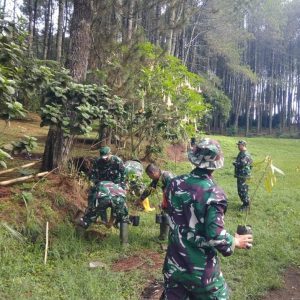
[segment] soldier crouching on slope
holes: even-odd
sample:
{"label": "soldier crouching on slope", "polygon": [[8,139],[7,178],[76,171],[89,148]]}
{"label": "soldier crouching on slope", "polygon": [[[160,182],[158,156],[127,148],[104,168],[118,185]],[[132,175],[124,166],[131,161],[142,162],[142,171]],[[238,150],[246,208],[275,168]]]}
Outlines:
{"label": "soldier crouching on slope", "polygon": [[[118,185],[125,190],[125,167],[123,163],[122,159],[115,155],[112,155],[110,147],[104,146],[106,147],[101,147],[99,152],[100,156],[94,161],[90,176],[90,180],[92,181],[93,185],[89,190],[88,199],[88,208],[92,208],[95,206],[95,202],[97,197],[97,184],[102,181],[110,181]],[[103,221],[107,222],[106,210],[101,213],[101,217]]]}
{"label": "soldier crouching on slope", "polygon": [[111,214],[110,219],[107,223],[104,219],[103,223],[109,228],[116,224],[129,221],[128,213],[128,209],[126,203],[126,193],[124,189],[119,185],[109,181],[101,181],[95,186],[96,191],[96,195],[95,202],[93,207],[88,208],[83,217],[79,220],[78,225],[79,225],[85,228],[89,228],[90,224],[96,222],[97,218],[105,211],[110,207],[111,209]]}

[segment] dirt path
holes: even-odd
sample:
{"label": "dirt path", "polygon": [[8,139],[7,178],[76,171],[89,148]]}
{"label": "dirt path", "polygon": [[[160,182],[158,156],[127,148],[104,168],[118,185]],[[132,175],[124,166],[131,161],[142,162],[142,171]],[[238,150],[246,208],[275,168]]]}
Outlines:
{"label": "dirt path", "polygon": [[268,293],[262,300],[300,300],[300,267],[292,267],[287,270],[284,275],[284,286],[280,289],[273,290]]}

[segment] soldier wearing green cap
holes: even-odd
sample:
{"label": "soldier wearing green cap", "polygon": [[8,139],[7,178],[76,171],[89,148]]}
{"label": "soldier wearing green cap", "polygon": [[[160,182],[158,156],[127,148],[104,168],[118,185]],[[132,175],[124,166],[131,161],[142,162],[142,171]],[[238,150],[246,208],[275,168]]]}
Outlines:
{"label": "soldier wearing green cap", "polygon": [[237,188],[239,197],[242,202],[242,207],[241,205],[240,210],[245,210],[249,208],[250,203],[250,199],[248,193],[249,188],[247,183],[247,179],[250,178],[251,174],[252,162],[253,162],[251,156],[249,152],[247,152],[247,145],[246,141],[242,140],[241,140],[236,143],[240,152],[239,153],[235,161],[233,164],[235,168],[234,175],[237,179]]}
{"label": "soldier wearing green cap", "polygon": [[90,176],[90,180],[94,183],[94,186],[90,189],[88,197],[88,206],[92,208],[95,204],[97,190],[96,187],[97,183],[104,181],[110,181],[121,186],[124,190],[126,186],[125,181],[125,168],[122,159],[115,155],[112,155],[110,147],[106,146],[100,148],[99,152],[100,156],[94,161],[92,169]]}
{"label": "soldier wearing green cap", "polygon": [[224,227],[224,217],[227,207],[227,198],[224,192],[215,182],[212,175],[213,171],[222,167],[224,163],[224,157],[220,145],[217,141],[206,138],[195,144],[188,154],[188,158],[195,168],[191,173],[175,177],[170,182],[166,189],[167,211],[170,227],[168,247],[163,268],[164,280],[164,292],[161,299],[168,300],[180,299],[225,300],[229,299],[228,288],[221,271],[219,259],[217,254],[221,253],[224,257],[232,254],[235,248],[245,249],[252,246],[252,234],[231,236]]}

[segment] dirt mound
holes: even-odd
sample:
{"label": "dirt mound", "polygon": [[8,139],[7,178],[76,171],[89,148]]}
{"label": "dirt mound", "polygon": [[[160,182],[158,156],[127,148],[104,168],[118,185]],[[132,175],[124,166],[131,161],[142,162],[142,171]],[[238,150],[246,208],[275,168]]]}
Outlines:
{"label": "dirt mound", "polygon": [[264,300],[280,300],[284,299],[289,300],[299,300],[300,298],[300,268],[292,267],[294,268],[290,268],[285,272],[284,277],[284,286],[283,288],[270,291],[267,296],[261,299]]}
{"label": "dirt mound", "polygon": [[51,174],[46,179],[33,183],[25,183],[21,186],[17,185],[13,187],[0,187],[0,202],[1,206],[0,213],[0,219],[18,228],[23,228],[27,227],[29,221],[28,214],[30,210],[31,221],[41,225],[45,219],[49,220],[50,225],[54,227],[62,221],[67,220],[73,221],[79,213],[85,211],[87,200],[87,183],[66,176]]}
{"label": "dirt mound", "polygon": [[69,210],[74,213],[74,215],[78,213],[78,211],[84,211],[86,207],[87,203],[87,199],[88,189],[87,183],[70,177],[60,175],[60,176],[55,175],[51,175],[46,179],[48,179],[47,188],[47,195],[54,200],[55,203],[55,198],[59,195],[65,199],[67,205],[66,205]]}
{"label": "dirt mound", "polygon": [[10,188],[6,187],[1,187],[0,185],[0,198],[7,198],[11,195],[11,191]]}

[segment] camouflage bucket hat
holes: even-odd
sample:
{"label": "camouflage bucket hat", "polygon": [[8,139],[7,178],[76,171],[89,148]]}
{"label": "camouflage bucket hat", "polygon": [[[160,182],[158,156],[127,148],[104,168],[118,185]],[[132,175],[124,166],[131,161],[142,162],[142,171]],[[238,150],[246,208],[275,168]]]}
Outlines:
{"label": "camouflage bucket hat", "polygon": [[215,140],[209,139],[210,138],[207,138],[200,140],[200,142],[196,143],[192,150],[188,152],[188,158],[192,164],[193,164],[199,168],[207,169],[212,170],[222,168],[224,164],[224,157],[221,148],[220,144]]}
{"label": "camouflage bucket hat", "polygon": [[241,145],[246,146],[247,143],[245,142],[247,141],[241,140],[237,142],[237,145]]}
{"label": "camouflage bucket hat", "polygon": [[129,160],[124,163],[125,168],[125,172],[126,176],[135,175],[138,177],[142,177],[144,169],[143,170],[143,166],[140,162],[132,160]]}
{"label": "camouflage bucket hat", "polygon": [[111,151],[110,147],[106,146],[105,147],[101,147],[99,151],[100,156],[101,158],[105,158],[109,155]]}

